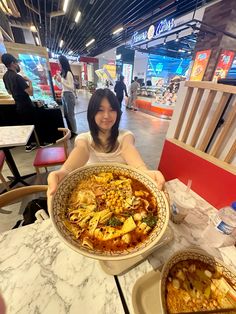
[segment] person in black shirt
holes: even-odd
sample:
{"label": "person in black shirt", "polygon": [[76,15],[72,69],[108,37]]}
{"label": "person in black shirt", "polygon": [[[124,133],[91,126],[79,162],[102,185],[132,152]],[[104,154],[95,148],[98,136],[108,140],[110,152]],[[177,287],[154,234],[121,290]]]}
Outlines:
{"label": "person in black shirt", "polygon": [[125,84],[124,81],[124,76],[121,75],[120,78],[120,80],[116,82],[114,89],[115,92],[119,102],[121,108],[123,99],[124,95],[124,91],[127,98],[128,96],[127,89]]}
{"label": "person in black shirt", "polygon": [[[1,56],[2,63],[7,67],[7,72],[4,74],[3,79],[5,87],[9,94],[11,94],[15,101],[16,105],[16,109],[19,116],[22,124],[30,124],[35,125],[36,130],[37,128],[36,109],[29,96],[33,96],[33,89],[31,80],[18,74],[20,71],[19,61],[11,54],[6,53]],[[34,136],[32,135],[29,140],[26,147],[26,152],[30,152],[38,146],[34,142]],[[48,146],[45,142],[40,146]]]}

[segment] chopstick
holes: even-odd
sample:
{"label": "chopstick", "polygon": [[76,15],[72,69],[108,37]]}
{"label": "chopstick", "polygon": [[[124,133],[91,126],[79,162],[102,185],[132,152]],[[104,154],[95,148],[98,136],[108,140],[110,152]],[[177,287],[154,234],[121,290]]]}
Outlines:
{"label": "chopstick", "polygon": [[204,311],[188,312],[183,312],[173,313],[176,314],[200,314],[221,313],[236,313],[236,308],[233,308],[229,309],[222,309],[208,310]]}

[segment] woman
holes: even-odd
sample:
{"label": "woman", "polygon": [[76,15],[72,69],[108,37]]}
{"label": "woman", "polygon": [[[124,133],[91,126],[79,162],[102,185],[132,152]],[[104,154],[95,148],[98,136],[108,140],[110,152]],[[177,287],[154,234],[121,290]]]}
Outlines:
{"label": "woman", "polygon": [[65,117],[69,128],[71,132],[72,137],[77,135],[77,130],[75,117],[74,110],[75,105],[74,84],[74,78],[68,61],[67,58],[61,55],[60,57],[59,55],[59,62],[61,69],[61,73],[60,75],[56,75],[55,79],[62,85],[62,100],[64,112]]}
{"label": "woman", "polygon": [[124,81],[124,76],[121,75],[120,78],[120,80],[116,82],[116,84],[114,88],[114,90],[115,92],[120,105],[120,109],[121,108],[124,95],[124,91],[127,98],[128,96],[127,89],[125,84]]}
{"label": "woman", "polygon": [[162,189],[165,180],[160,171],[152,171],[148,169],[134,145],[134,137],[131,131],[123,130],[119,130],[119,126],[121,115],[121,110],[117,99],[113,92],[108,89],[98,89],[91,97],[88,107],[87,116],[90,132],[79,134],[75,140],[75,146],[68,158],[61,168],[61,169],[50,173],[48,180],[49,189],[48,190],[48,197],[55,193],[58,183],[68,174],[72,171],[83,166],[88,163],[107,162],[116,162],[130,165],[138,169],[143,171],[153,178],[156,183],[158,188]]}

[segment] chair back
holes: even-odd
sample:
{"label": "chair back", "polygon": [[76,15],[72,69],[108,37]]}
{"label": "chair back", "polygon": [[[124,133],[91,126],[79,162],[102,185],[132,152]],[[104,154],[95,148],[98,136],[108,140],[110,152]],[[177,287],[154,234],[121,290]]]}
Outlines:
{"label": "chair back", "polygon": [[37,193],[42,192],[46,192],[48,187],[47,185],[32,185],[34,186],[21,187],[7,192],[0,195],[0,208],[11,204],[14,203],[20,199],[21,199],[28,195]]}
{"label": "chair back", "polygon": [[63,133],[63,137],[57,140],[56,143],[57,144],[63,143],[64,148],[66,157],[67,158],[69,154],[68,151],[68,140],[69,140],[71,135],[71,131],[67,128],[58,128],[58,131],[62,131]]}

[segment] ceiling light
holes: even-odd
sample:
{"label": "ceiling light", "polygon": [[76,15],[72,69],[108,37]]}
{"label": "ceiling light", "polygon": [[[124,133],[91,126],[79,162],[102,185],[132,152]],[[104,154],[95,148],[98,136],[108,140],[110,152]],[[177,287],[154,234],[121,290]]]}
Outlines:
{"label": "ceiling light", "polygon": [[179,34],[177,32],[175,41],[178,42],[179,40]]}
{"label": "ceiling light", "polygon": [[188,54],[191,54],[191,51],[188,51]]}
{"label": "ceiling light", "polygon": [[61,49],[64,43],[63,39],[62,41],[61,39],[59,46]]}
{"label": "ceiling light", "polygon": [[37,45],[40,45],[39,40],[40,39],[36,36],[35,35],[35,40]]}
{"label": "ceiling light", "polygon": [[121,27],[120,27],[114,31],[113,30],[113,35],[117,34],[124,30],[123,26]]}
{"label": "ceiling light", "polygon": [[166,45],[166,42],[167,38],[165,36],[164,40],[163,45]]}
{"label": "ceiling light", "polygon": [[30,28],[31,32],[37,32],[37,30],[35,26],[33,25],[31,25]]}
{"label": "ceiling light", "polygon": [[93,43],[94,41],[95,43],[95,39],[91,39],[88,43],[87,42],[85,46],[87,47]]}
{"label": "ceiling light", "polygon": [[74,54],[73,53],[73,51],[71,50],[67,53],[70,55]]}
{"label": "ceiling light", "polygon": [[81,11],[78,11],[75,18],[75,21],[77,24],[81,16]]}
{"label": "ceiling light", "polygon": [[178,52],[182,52],[184,53],[187,52],[183,49],[178,49]]}
{"label": "ceiling light", "polygon": [[70,0],[64,0],[63,11],[66,12],[68,7],[69,1]]}

